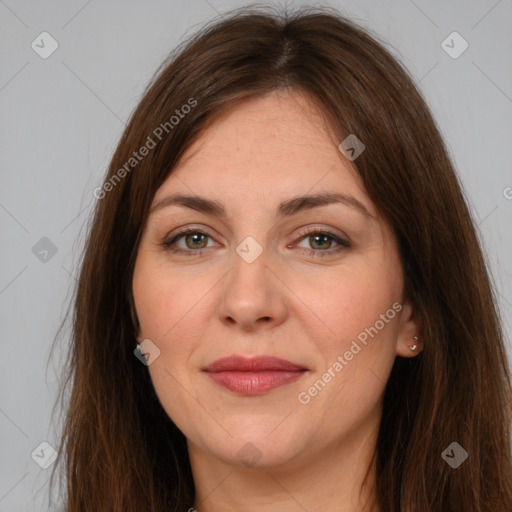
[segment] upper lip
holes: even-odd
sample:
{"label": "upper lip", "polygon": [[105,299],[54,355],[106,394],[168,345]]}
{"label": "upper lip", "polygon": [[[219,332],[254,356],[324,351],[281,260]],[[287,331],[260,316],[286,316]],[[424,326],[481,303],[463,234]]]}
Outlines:
{"label": "upper lip", "polygon": [[242,356],[229,356],[217,360],[204,368],[203,371],[211,372],[234,371],[254,372],[261,371],[292,371],[307,370],[304,367],[283,359],[271,356],[260,356],[251,358],[247,358]]}

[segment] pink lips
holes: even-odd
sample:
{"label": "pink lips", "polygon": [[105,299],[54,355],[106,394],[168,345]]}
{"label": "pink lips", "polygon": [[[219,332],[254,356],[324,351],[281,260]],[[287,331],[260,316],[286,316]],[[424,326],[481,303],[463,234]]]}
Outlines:
{"label": "pink lips", "polygon": [[289,384],[299,379],[307,370],[306,368],[282,359],[270,356],[256,357],[250,359],[240,356],[231,356],[216,361],[203,369],[210,378],[220,385],[236,393],[243,395],[258,395],[263,394],[283,385]]}

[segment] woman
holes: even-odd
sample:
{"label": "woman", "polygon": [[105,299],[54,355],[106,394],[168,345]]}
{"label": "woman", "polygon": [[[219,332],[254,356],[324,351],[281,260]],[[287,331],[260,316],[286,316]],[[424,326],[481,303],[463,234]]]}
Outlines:
{"label": "woman", "polygon": [[71,386],[60,459],[65,466],[67,511],[293,511],[512,511],[512,473],[510,452],[511,386],[496,300],[471,216],[441,136],[425,103],[404,68],[373,37],[352,22],[329,10],[305,10],[282,16],[267,10],[245,9],[207,27],[173,54],[144,94],[119,143],[103,186],[94,191],[98,201],[83,260],[74,309],[74,332],[68,376]]}

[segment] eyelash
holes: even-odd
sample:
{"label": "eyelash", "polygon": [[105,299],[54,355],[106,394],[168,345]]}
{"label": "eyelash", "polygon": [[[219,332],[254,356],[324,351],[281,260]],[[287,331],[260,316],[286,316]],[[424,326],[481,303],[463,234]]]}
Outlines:
{"label": "eyelash", "polygon": [[[298,241],[299,242],[308,236],[315,234],[323,235],[332,239],[338,244],[334,249],[320,250],[301,248],[305,251],[307,251],[309,256],[314,257],[323,257],[335,254],[351,246],[348,241],[344,240],[334,233],[316,228],[311,228],[302,233]],[[200,229],[188,228],[181,231],[169,239],[164,240],[162,244],[166,249],[174,253],[195,257],[200,256],[208,252],[209,248],[196,250],[192,249],[183,250],[172,245],[181,238],[189,234],[201,234],[211,238],[209,234]]]}

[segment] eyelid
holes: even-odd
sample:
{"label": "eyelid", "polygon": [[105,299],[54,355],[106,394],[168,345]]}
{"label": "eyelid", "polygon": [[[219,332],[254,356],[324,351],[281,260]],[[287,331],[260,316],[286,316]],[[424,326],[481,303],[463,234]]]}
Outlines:
{"label": "eyelid", "polygon": [[162,245],[169,246],[177,240],[189,234],[202,234],[208,236],[212,241],[215,238],[208,230],[203,227],[197,227],[193,225],[180,229],[179,227],[176,232],[172,232],[164,237],[161,243]]}
{"label": "eyelid", "polygon": [[347,246],[351,246],[351,241],[349,237],[345,233],[330,227],[320,226],[309,226],[301,231],[298,236],[298,238],[295,242],[291,243],[294,244],[298,241],[300,241],[308,235],[311,234],[324,234],[329,236],[335,239],[339,239],[340,241],[345,243]]}

